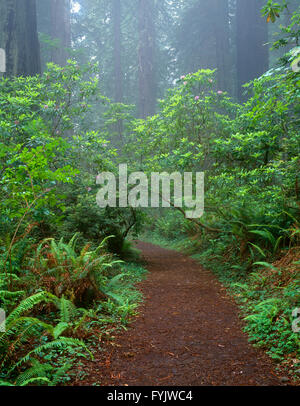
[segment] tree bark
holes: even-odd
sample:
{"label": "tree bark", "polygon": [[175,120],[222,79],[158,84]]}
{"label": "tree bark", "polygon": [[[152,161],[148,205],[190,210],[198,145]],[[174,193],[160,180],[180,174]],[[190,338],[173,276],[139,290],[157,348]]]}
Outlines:
{"label": "tree bark", "polygon": [[216,50],[216,58],[217,74],[218,86],[220,90],[227,91],[232,94],[232,79],[230,63],[231,58],[230,49],[229,16],[229,9],[228,0],[211,0],[215,10],[215,28]]}
{"label": "tree bark", "polygon": [[268,70],[269,64],[268,33],[268,27],[266,22],[260,12],[265,2],[264,0],[237,0],[237,63],[238,99],[242,102],[247,100],[247,96],[244,95],[244,90],[242,85],[260,76],[266,71]]}
{"label": "tree bark", "polygon": [[67,48],[71,48],[71,35],[70,12],[70,0],[50,0],[51,4],[51,33],[52,39],[55,39],[59,41],[58,47],[52,48],[51,61],[63,67],[66,63],[68,58],[68,53]]}
{"label": "tree bark", "polygon": [[123,85],[122,62],[122,57],[121,53],[122,45],[121,22],[121,0],[112,0],[112,16],[113,20],[114,40],[114,66],[115,88],[115,102],[122,103],[123,101]]}
{"label": "tree bark", "polygon": [[139,67],[138,65],[139,73],[139,115],[142,119],[155,113],[156,95],[155,64],[155,24],[154,20],[155,6],[154,0],[139,0],[139,46]]}
{"label": "tree bark", "polygon": [[6,51],[6,76],[29,76],[39,74],[41,70],[40,57],[40,48],[37,31],[36,0],[26,0],[22,1],[14,0],[0,0],[0,47]]}

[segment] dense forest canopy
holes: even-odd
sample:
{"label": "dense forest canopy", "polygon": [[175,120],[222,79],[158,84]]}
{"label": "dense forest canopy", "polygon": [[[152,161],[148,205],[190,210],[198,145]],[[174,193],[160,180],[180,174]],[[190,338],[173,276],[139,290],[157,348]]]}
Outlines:
{"label": "dense forest canopy", "polygon": [[[245,0],[0,0],[0,47],[6,55],[5,72],[0,73],[0,306],[6,314],[6,331],[0,329],[0,383],[4,385],[51,385],[66,384],[71,380],[77,351],[83,357],[93,357],[89,345],[99,333],[109,335],[111,326],[125,326],[135,314],[141,295],[134,286],[146,276],[131,241],[139,237],[164,244],[174,244],[189,254],[196,254],[199,261],[217,274],[221,281],[232,290],[241,304],[251,340],[266,349],[271,357],[281,363],[293,380],[299,379],[299,331],[291,326],[299,305],[300,193],[300,1]],[[118,178],[120,164],[128,164],[128,174],[138,171],[148,176],[154,173],[205,173],[205,200],[204,215],[198,219],[185,218],[185,211],[176,205],[174,196],[164,205],[146,210],[140,204],[99,207],[96,203],[98,174],[110,172]]]}

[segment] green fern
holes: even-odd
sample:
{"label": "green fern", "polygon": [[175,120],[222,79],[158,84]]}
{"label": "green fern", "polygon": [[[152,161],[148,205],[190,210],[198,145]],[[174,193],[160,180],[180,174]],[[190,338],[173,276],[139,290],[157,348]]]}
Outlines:
{"label": "green fern", "polygon": [[67,350],[71,347],[81,347],[90,355],[91,359],[95,359],[94,358],[91,352],[83,341],[74,338],[60,337],[59,339],[49,342],[38,347],[30,351],[27,355],[23,357],[16,363],[12,367],[9,372],[10,374],[14,370],[30,360],[33,355],[43,355],[41,354],[50,350],[57,349]]}
{"label": "green fern", "polygon": [[13,310],[6,320],[7,325],[9,325],[11,321],[12,321],[21,315],[31,310],[38,304],[42,302],[54,302],[55,297],[49,293],[43,291],[29,297],[23,300],[15,310]]}
{"label": "green fern", "polygon": [[37,360],[33,358],[31,361],[32,367],[29,368],[19,375],[16,380],[15,383],[16,386],[25,386],[31,382],[32,384],[32,379],[45,379],[50,383],[49,379],[47,379],[47,372],[51,371],[54,369],[53,368],[50,364],[46,363],[42,364]]}

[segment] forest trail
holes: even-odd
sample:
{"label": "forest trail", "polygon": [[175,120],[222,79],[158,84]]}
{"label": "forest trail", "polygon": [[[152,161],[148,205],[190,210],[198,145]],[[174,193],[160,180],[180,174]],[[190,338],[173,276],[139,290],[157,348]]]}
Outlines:
{"label": "forest trail", "polygon": [[280,385],[280,380],[274,372],[275,367],[272,361],[263,351],[254,348],[248,343],[246,334],[242,333],[242,323],[238,316],[238,308],[226,294],[225,289],[211,272],[205,270],[192,259],[179,253],[161,248],[148,243],[139,242],[138,247],[142,252],[149,271],[148,279],[139,286],[146,298],[140,309],[140,315],[127,331],[121,332],[116,338],[114,344],[108,344],[105,352],[95,355],[95,362],[87,362],[86,369],[88,376],[81,382],[76,382],[75,385],[90,385],[96,382],[102,386],[128,385],[133,386],[169,386],[232,385],[237,386],[248,385],[261,386]]}

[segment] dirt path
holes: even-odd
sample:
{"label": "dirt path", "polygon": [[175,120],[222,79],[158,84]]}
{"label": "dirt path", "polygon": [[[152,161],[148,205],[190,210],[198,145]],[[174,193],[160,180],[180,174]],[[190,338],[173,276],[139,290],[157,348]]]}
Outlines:
{"label": "dirt path", "polygon": [[106,349],[106,359],[100,354],[92,365],[87,366],[90,376],[78,385],[90,385],[98,381],[101,385],[158,386],[243,385],[268,386],[281,384],[274,372],[274,364],[263,352],[249,345],[246,335],[242,332],[237,307],[226,295],[225,289],[210,272],[202,269],[195,261],[181,254],[146,243],[139,243],[138,248],[142,250],[149,271],[149,277],[140,287],[146,297],[139,316],[128,331],[122,333],[117,337],[114,345]]}

